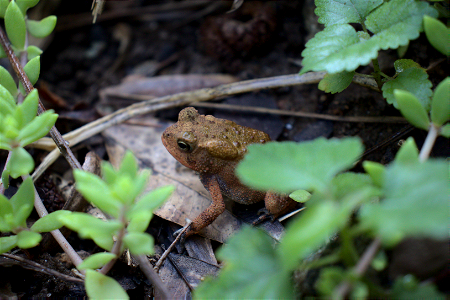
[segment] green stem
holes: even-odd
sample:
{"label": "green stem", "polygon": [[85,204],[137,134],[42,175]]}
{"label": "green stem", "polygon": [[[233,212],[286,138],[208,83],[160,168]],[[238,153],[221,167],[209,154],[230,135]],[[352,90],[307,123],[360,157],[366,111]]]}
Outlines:
{"label": "green stem", "polygon": [[358,254],[354,246],[351,232],[350,232],[348,227],[346,227],[341,231],[340,235],[341,241],[341,257],[347,267],[348,267],[352,266],[356,264],[358,260]]}
{"label": "green stem", "polygon": [[432,123],[431,122],[431,126],[427,136],[420,152],[419,157],[419,161],[423,162],[427,160],[431,152],[433,146],[439,134],[439,129],[441,128],[436,126]]}
{"label": "green stem", "polygon": [[374,69],[374,74],[373,72],[374,78],[380,91],[381,92],[382,85],[381,76],[381,72],[377,58],[373,59],[372,61]]}

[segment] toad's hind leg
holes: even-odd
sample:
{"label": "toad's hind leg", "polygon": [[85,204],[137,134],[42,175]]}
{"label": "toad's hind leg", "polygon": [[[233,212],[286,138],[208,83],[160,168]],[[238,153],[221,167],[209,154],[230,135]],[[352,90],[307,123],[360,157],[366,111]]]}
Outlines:
{"label": "toad's hind leg", "polygon": [[266,193],[264,200],[265,202],[265,209],[261,211],[265,213],[257,219],[253,224],[255,225],[260,223],[268,219],[272,221],[285,214],[296,207],[297,203],[293,200],[287,195],[279,194],[270,191]]}

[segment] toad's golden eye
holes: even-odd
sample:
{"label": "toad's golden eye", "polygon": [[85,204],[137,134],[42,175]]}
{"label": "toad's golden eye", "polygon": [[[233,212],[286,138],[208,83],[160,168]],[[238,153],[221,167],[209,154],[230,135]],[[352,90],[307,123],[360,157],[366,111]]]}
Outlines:
{"label": "toad's golden eye", "polygon": [[182,151],[189,152],[192,150],[192,147],[187,143],[183,141],[179,140],[177,142],[178,147],[179,147]]}

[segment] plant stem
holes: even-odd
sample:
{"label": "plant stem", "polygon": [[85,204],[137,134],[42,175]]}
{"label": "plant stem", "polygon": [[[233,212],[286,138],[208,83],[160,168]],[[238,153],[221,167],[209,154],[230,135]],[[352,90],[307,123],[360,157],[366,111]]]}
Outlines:
{"label": "plant stem", "polygon": [[419,157],[420,162],[423,162],[427,160],[431,152],[433,146],[439,134],[439,129],[441,128],[436,126],[432,123],[431,122],[431,126],[427,136],[420,152]]}
{"label": "plant stem", "polygon": [[373,72],[374,78],[375,80],[380,91],[380,92],[382,91],[381,87],[382,89],[381,73],[381,72],[377,58],[373,59],[372,61],[374,69],[374,74]]}
{"label": "plant stem", "polygon": [[[354,274],[359,277],[363,275],[369,266],[379,249],[381,245],[381,241],[379,238],[375,238],[366,250],[362,256],[358,263],[354,269]],[[348,281],[344,281],[334,290],[333,295],[333,299],[344,299],[351,287],[351,283]]]}
{"label": "plant stem", "polygon": [[[23,69],[18,59],[14,53],[8,40],[2,28],[0,26],[0,42],[14,70],[20,81],[26,90],[27,94],[31,92],[34,88]],[[73,169],[81,169],[81,165],[75,157],[70,149],[67,141],[65,141],[54,125],[50,131],[50,135],[61,152]],[[45,108],[39,99],[38,109],[38,113],[41,114],[45,112]]]}
{"label": "plant stem", "polygon": [[145,255],[135,255],[137,256],[133,256],[139,263],[140,268],[149,280],[158,291],[160,294],[158,298],[159,299],[172,299],[173,297],[171,293],[169,291],[166,286],[153,268]]}

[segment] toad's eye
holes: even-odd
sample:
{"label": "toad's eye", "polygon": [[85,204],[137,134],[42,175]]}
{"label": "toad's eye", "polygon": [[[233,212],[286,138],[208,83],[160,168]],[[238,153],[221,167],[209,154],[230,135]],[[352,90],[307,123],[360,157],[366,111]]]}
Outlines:
{"label": "toad's eye", "polygon": [[183,151],[188,152],[190,152],[192,150],[191,146],[187,143],[183,141],[179,140],[177,142],[178,147]]}

